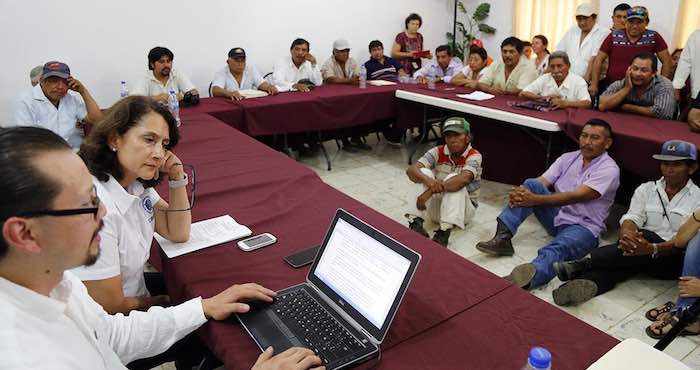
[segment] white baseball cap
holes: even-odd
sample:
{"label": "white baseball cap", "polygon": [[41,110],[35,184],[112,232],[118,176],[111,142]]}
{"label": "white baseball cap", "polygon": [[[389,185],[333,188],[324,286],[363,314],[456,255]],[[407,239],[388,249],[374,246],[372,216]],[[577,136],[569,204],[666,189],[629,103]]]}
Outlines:
{"label": "white baseball cap", "polygon": [[582,16],[589,17],[594,14],[596,14],[596,13],[593,7],[590,3],[583,3],[578,6],[576,10],[576,16]]}
{"label": "white baseball cap", "polygon": [[333,42],[333,49],[338,50],[348,50],[350,49],[350,45],[348,41],[345,39],[338,39]]}

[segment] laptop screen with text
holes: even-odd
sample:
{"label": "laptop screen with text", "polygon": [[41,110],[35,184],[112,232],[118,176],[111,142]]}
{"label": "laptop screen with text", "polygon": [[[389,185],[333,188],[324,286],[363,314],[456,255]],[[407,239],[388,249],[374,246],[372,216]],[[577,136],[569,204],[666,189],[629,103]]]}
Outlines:
{"label": "laptop screen with text", "polygon": [[382,329],[394,304],[413,262],[342,218],[339,218],[333,228],[323,251],[315,266],[313,274],[377,328]]}

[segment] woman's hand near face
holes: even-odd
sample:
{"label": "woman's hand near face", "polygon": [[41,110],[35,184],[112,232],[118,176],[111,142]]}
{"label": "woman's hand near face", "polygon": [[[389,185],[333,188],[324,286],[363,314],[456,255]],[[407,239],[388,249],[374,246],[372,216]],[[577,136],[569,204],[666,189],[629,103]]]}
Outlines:
{"label": "woman's hand near face", "polygon": [[167,173],[169,180],[180,180],[184,178],[184,169],[182,163],[176,155],[170,151],[166,150],[162,165],[158,172]]}

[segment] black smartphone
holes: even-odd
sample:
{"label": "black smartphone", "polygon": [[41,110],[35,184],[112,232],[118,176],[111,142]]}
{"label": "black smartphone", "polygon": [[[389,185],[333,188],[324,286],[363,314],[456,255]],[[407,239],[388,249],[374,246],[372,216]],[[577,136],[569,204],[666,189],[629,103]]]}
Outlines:
{"label": "black smartphone", "polygon": [[312,263],[314,260],[321,246],[319,245],[306,249],[283,258],[288,264],[295,268],[298,268]]}

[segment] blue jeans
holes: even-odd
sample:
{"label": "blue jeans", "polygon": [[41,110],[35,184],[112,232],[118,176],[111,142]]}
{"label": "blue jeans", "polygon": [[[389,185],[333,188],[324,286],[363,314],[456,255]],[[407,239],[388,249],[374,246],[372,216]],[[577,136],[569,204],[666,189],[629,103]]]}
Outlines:
{"label": "blue jeans", "polygon": [[[547,283],[556,275],[552,266],[554,262],[572,260],[582,258],[598,245],[598,239],[585,227],[578,225],[564,225],[554,226],[554,219],[560,209],[559,207],[534,206],[536,207],[527,207],[505,208],[498,217],[514,235],[522,222],[533,213],[549,234],[554,237],[548,244],[538,250],[538,255],[532,262],[537,271],[530,283],[530,287],[533,288]],[[552,193],[538,179],[526,179],[522,185],[535,194],[547,195]]]}
{"label": "blue jeans", "polygon": [[[689,241],[685,251],[685,256],[683,262],[683,267],[682,276],[692,276],[700,278],[700,233],[698,233]],[[695,297],[690,297],[684,298],[680,297],[676,304],[676,309],[682,309],[690,306],[699,298]]]}

